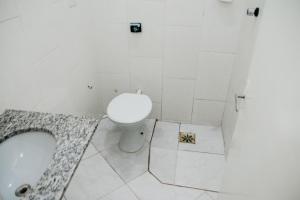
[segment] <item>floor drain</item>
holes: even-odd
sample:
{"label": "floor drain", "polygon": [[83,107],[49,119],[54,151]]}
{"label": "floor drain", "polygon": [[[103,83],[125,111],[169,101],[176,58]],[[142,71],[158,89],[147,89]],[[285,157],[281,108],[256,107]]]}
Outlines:
{"label": "floor drain", "polygon": [[195,138],[195,136],[196,138],[195,133],[189,132],[179,132],[179,142],[181,143],[185,143],[194,144],[196,143]]}
{"label": "floor drain", "polygon": [[27,193],[31,190],[31,186],[28,184],[24,184],[20,186],[15,190],[15,196],[19,197],[23,197],[26,196]]}

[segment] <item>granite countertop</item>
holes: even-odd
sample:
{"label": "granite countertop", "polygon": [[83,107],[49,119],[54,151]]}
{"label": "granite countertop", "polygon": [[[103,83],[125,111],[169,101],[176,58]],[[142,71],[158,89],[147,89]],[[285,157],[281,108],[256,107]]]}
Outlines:
{"label": "granite countertop", "polygon": [[35,186],[32,186],[32,191],[27,194],[28,195],[22,199],[39,200],[57,200],[61,199],[75,170],[78,165],[85,150],[90,140],[98,125],[98,120],[85,117],[78,117],[70,115],[55,114],[32,112],[12,110],[8,110],[0,115],[0,143],[9,138],[17,134],[32,130],[38,130],[45,131],[51,134],[55,137],[57,144],[56,150],[53,156],[51,163],[38,182]]}

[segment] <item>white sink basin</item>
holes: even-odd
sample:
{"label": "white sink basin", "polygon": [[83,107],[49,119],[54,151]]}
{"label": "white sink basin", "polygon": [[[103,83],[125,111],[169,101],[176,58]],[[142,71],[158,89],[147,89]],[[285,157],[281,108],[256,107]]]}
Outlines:
{"label": "white sink basin", "polygon": [[16,197],[15,192],[17,188],[24,184],[29,184],[30,186],[34,186],[40,178],[44,171],[46,170],[50,163],[56,147],[56,140],[51,134],[43,132],[37,131],[32,131],[24,133],[11,137],[0,144],[0,200],[9,200],[20,199],[20,197]]}

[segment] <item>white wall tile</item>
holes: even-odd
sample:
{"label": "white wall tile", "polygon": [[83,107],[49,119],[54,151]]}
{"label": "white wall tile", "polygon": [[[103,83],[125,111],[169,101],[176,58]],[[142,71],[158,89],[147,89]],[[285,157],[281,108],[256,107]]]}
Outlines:
{"label": "white wall tile", "polygon": [[[0,67],[1,65],[0,80],[1,102],[0,109],[12,108],[19,109],[33,109],[33,107],[37,105],[40,99],[41,88],[40,88],[35,79],[31,78],[31,77],[35,72],[33,67],[29,65],[32,59],[30,55],[31,54],[27,54],[28,48],[28,44],[22,28],[21,26],[21,22],[19,18],[17,18],[1,23],[0,24]],[[22,96],[22,99],[18,98],[18,96]]]}
{"label": "white wall tile", "polygon": [[199,100],[195,100],[194,105],[194,107],[192,121],[193,124],[203,124],[207,125],[220,126],[224,109],[224,104],[223,102],[215,101]]}
{"label": "white wall tile", "polygon": [[[5,85],[6,90],[2,90],[1,105],[4,108],[8,108],[43,111],[61,113],[94,115],[99,114],[97,108],[99,108],[97,100],[94,91],[87,89],[87,83],[92,82],[91,70],[94,63],[91,56],[92,48],[90,35],[91,29],[87,13],[89,3],[82,2],[72,9],[66,6],[63,1],[55,1],[21,0],[17,1],[16,9],[12,7],[16,1],[12,0],[8,4],[3,1],[0,8],[5,10],[1,14],[13,17],[17,13],[20,17],[7,20],[0,24],[1,52],[1,74],[1,85]],[[23,98],[16,98],[21,95]],[[11,79],[12,76],[16,78]]]}
{"label": "white wall tile", "polygon": [[15,0],[0,0],[0,22],[5,20],[10,19],[14,17],[18,16],[19,13],[18,12],[17,5]]}
{"label": "white wall tile", "polygon": [[191,116],[193,107],[194,89],[194,81],[192,80],[174,79],[169,78],[165,78],[164,82],[163,91],[163,110],[162,108],[163,113],[162,114],[163,120],[168,120],[186,122],[190,122],[191,120]]}
{"label": "white wall tile", "polygon": [[184,78],[195,79],[196,77],[196,72],[198,64],[198,59],[199,49],[201,45],[201,28],[179,27],[167,27],[166,32],[166,40],[164,52],[164,75],[168,77]]}
{"label": "white wall tile", "polygon": [[232,69],[234,62],[235,57],[231,54],[208,53],[202,52],[204,53],[200,53],[199,59],[199,63],[197,75],[197,81],[195,94],[197,99],[207,99],[225,101],[230,80]]}
{"label": "white wall tile", "polygon": [[130,90],[130,84],[129,75],[123,74],[99,74],[97,81],[97,89],[98,87],[101,95],[101,100],[103,111],[106,112],[106,109],[110,101],[116,96],[122,93],[131,91]]}
{"label": "white wall tile", "polygon": [[161,102],[162,86],[162,60],[160,59],[152,58],[136,57],[132,57],[131,60],[130,64],[131,80],[131,89],[134,93],[137,89],[142,89],[143,93],[149,96],[150,96],[151,100],[157,102]]}
{"label": "white wall tile", "polygon": [[[164,21],[164,1],[148,1],[132,0],[128,0],[128,24],[131,22],[138,22],[142,23],[142,33],[129,33],[129,48],[129,52],[131,56],[137,56],[158,57],[162,57],[163,45],[163,36],[164,30],[162,25]],[[129,32],[129,26],[127,31]]]}
{"label": "white wall tile", "polygon": [[144,24],[142,26],[142,33],[129,33],[129,52],[131,56],[135,56],[154,57],[162,57],[163,47],[163,27],[158,25],[158,26],[154,25]]}
{"label": "white wall tile", "polygon": [[99,34],[97,38],[97,54],[96,54],[98,62],[97,71],[103,73],[129,73],[128,66],[129,61],[128,56],[128,25],[122,24],[108,24],[103,30],[103,24],[98,31]]}
{"label": "white wall tile", "polygon": [[166,21],[167,25],[194,26],[201,26],[204,12],[205,4],[205,0],[167,0],[166,7]]}
{"label": "white wall tile", "polygon": [[[255,41],[258,27],[258,21],[252,19],[247,16],[244,16],[240,36],[239,48],[235,63],[232,70],[232,74],[227,96],[226,101],[222,123],[222,127],[225,141],[226,153],[228,153],[231,141],[235,128],[237,118],[238,114],[235,110],[235,102],[234,98],[235,94],[243,94],[245,88],[247,84],[248,74],[249,68],[254,50]],[[248,7],[254,7],[258,5],[256,1],[248,1]]]}
{"label": "white wall tile", "polygon": [[57,14],[53,8],[50,3],[46,1],[32,0],[19,0],[19,8],[23,26],[26,34],[28,35],[28,38],[32,44],[30,45],[35,47],[31,49],[34,53],[37,59],[41,58],[46,55],[58,46],[57,30],[53,21],[56,17]]}
{"label": "white wall tile", "polygon": [[98,21],[103,21],[109,24],[110,23],[126,23],[127,11],[127,0],[100,0],[102,1],[97,0],[93,0],[92,3],[94,11],[94,17],[95,23],[100,22]]}
{"label": "white wall tile", "polygon": [[159,119],[163,118],[161,116],[161,103],[153,102],[152,103],[152,111],[149,117],[150,118]]}
{"label": "white wall tile", "polygon": [[163,0],[128,0],[128,22],[140,22],[144,24],[144,23],[148,25],[164,25],[165,13],[165,1]]}
{"label": "white wall tile", "polygon": [[[232,52],[236,44],[236,39],[239,35],[239,23],[241,16],[244,12],[243,1],[235,1],[231,4],[222,4],[217,1],[193,0],[105,0],[79,1],[75,7],[70,8],[65,1],[14,0],[10,1],[0,0],[0,20],[18,16],[20,17],[0,23],[0,32],[5,28],[7,23],[14,26],[12,32],[6,30],[5,44],[0,62],[13,68],[5,67],[0,74],[4,77],[1,81],[7,88],[2,92],[5,97],[1,98],[2,110],[6,107],[14,107],[71,113],[97,115],[105,111],[108,103],[114,96],[123,92],[134,91],[138,86],[153,99],[153,113],[150,117],[162,117],[168,120],[190,122],[193,105],[194,97],[199,98],[223,100],[224,84],[228,71],[215,68],[201,69],[207,71],[199,76],[196,90],[194,90],[194,81],[197,77],[197,71],[199,64],[199,50],[220,51]],[[133,20],[143,23],[143,34],[130,34],[129,25]],[[19,83],[9,80],[9,75],[19,71]],[[21,102],[16,97],[18,91],[31,100]],[[213,82],[216,77],[215,86],[208,90],[204,86]],[[87,83],[95,85],[94,90],[87,90]],[[31,77],[34,72],[36,78]],[[163,94],[160,88],[164,88]],[[76,97],[77,101],[71,101]]]}
{"label": "white wall tile", "polygon": [[222,52],[236,52],[238,43],[241,24],[242,17],[245,13],[245,8],[244,6],[245,0],[233,1],[230,3],[223,3],[219,1],[215,0],[206,1],[205,15],[203,25],[203,49],[206,50]]}

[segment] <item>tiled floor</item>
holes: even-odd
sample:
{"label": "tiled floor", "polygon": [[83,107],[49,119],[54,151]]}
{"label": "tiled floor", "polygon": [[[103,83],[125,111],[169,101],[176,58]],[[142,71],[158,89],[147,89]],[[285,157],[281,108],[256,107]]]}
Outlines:
{"label": "tiled floor", "polygon": [[[101,122],[77,169],[65,194],[65,200],[154,200],[217,200],[217,193],[208,192],[202,190],[176,186],[172,184],[177,184],[191,186],[209,187],[214,188],[218,185],[219,177],[222,172],[223,158],[221,146],[215,147],[215,145],[222,144],[213,140],[213,137],[220,137],[211,129],[211,133],[202,134],[202,129],[197,126],[182,125],[174,123],[158,122],[156,126],[155,133],[152,139],[152,147],[149,147],[155,120],[148,120],[144,131],[147,135],[147,142],[140,152],[132,154],[121,152],[118,147],[118,143],[121,132],[114,124],[107,119],[101,120]],[[179,130],[191,130],[196,133],[196,140],[202,137],[211,144],[198,144],[199,148],[178,144],[178,134]],[[149,149],[151,149],[151,174],[148,170],[148,164]],[[212,170],[217,174],[203,174],[198,172]],[[210,155],[205,151],[212,151],[217,154]],[[165,185],[161,182],[170,183]],[[193,178],[197,175],[197,179]],[[200,153],[203,151],[207,153]]]}
{"label": "tiled floor", "polygon": [[[185,124],[180,124],[164,122],[158,122],[156,126],[157,127],[154,133],[151,146],[151,151],[150,170],[161,182],[166,183],[208,190],[219,191],[221,185],[225,161],[224,156],[224,149],[222,133],[220,128],[205,126],[200,126]],[[185,132],[191,132],[196,134],[196,144],[178,143],[178,131]]]}

